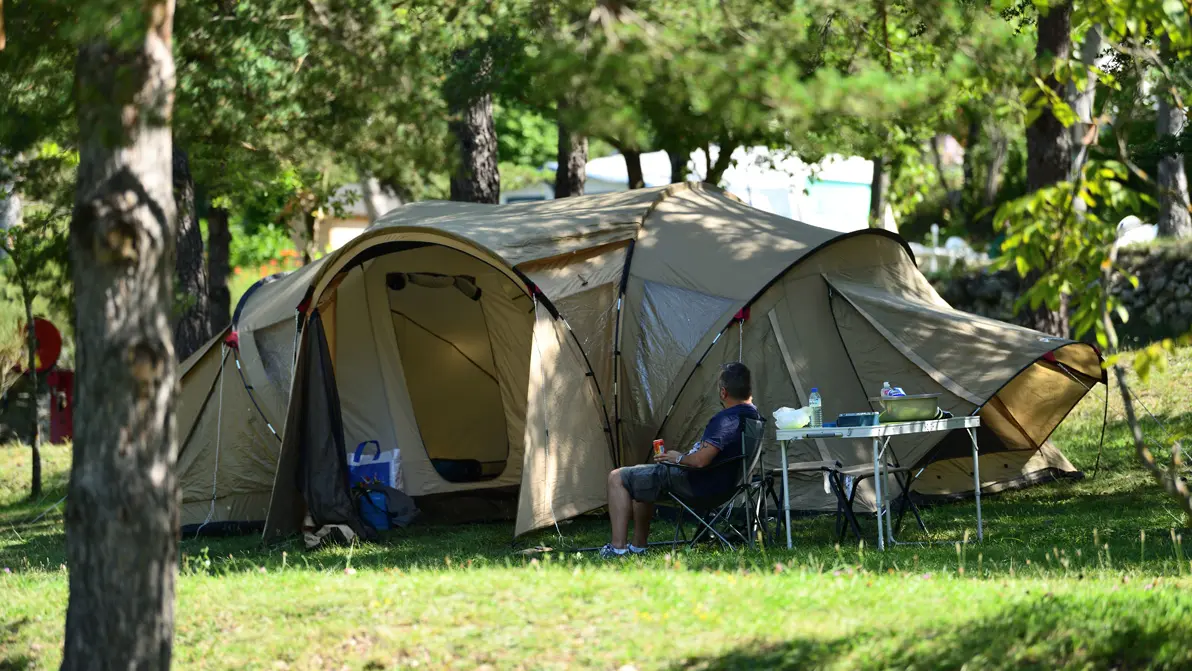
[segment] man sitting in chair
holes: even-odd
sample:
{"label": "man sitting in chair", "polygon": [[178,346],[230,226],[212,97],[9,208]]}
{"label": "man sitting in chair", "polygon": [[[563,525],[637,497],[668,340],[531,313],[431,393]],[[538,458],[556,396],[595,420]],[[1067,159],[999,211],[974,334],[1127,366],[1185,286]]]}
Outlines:
{"label": "man sitting in chair", "polygon": [[[699,442],[689,452],[667,451],[652,458],[655,463],[615,469],[608,476],[608,503],[613,541],[600,550],[600,557],[609,558],[645,552],[648,545],[649,528],[654,511],[654,503],[671,492],[684,499],[705,497],[725,493],[736,485],[736,472],[730,468],[704,470],[721,462],[743,454],[743,419],[761,419],[752,401],[751,373],[743,363],[735,362],[721,366],[718,382],[720,402],[723,407],[708,423]],[[631,513],[634,523],[634,543],[627,543],[629,518]]]}

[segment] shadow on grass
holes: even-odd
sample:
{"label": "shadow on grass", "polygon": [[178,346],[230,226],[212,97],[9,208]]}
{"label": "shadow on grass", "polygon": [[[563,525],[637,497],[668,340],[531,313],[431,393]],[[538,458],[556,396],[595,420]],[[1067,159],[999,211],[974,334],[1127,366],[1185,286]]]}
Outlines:
{"label": "shadow on grass", "polygon": [[1078,597],[1053,598],[1050,594],[1016,600],[990,617],[908,630],[865,631],[832,639],[797,638],[779,643],[763,642],[742,645],[723,654],[683,659],[669,668],[702,670],[847,668],[863,670],[894,669],[1035,669],[1086,668],[1128,670],[1190,668],[1192,664],[1192,631],[1169,593],[1121,594],[1101,599]]}
{"label": "shadow on grass", "polygon": [[22,654],[11,654],[7,653],[17,642],[18,635],[22,627],[28,624],[28,617],[0,623],[0,656],[0,671],[22,671],[34,668],[34,659]]}

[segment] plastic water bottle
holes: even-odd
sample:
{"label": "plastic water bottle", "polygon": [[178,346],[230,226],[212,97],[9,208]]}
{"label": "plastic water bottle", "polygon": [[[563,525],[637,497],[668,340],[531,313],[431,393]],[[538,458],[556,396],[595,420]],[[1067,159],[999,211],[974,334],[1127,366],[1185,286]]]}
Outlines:
{"label": "plastic water bottle", "polygon": [[809,398],[809,404],[811,411],[811,426],[815,428],[821,428],[823,425],[822,416],[822,399],[817,388],[812,388]]}

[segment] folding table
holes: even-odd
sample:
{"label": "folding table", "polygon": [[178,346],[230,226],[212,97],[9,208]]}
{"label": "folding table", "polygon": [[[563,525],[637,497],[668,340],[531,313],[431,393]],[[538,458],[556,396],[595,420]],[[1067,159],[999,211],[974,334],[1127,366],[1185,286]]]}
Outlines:
{"label": "folding table", "polygon": [[980,424],[980,417],[975,415],[943,419],[909,422],[886,423],[872,426],[842,427],[821,427],[797,429],[778,429],[777,433],[783,473],[782,484],[783,501],[788,549],[792,548],[790,502],[788,468],[788,453],[791,443],[804,440],[825,439],[872,439],[872,464],[877,505],[878,548],[884,550],[887,544],[897,544],[890,518],[887,453],[891,438],[906,435],[941,432],[963,429],[968,432],[972,445],[973,470],[977,523],[977,540],[983,540],[981,504],[981,482],[979,473],[978,450],[976,431]]}

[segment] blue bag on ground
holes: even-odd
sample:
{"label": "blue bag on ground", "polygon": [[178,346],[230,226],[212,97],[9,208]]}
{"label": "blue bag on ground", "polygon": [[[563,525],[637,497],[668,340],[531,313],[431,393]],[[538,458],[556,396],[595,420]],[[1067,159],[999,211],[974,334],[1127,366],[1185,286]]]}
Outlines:
{"label": "blue bag on ground", "polygon": [[359,498],[360,513],[362,521],[378,531],[384,531],[390,529],[387,498],[384,492],[378,491],[368,491]]}
{"label": "blue bag on ground", "polygon": [[[349,487],[368,481],[375,481],[401,491],[402,487],[400,468],[400,450],[382,451],[380,444],[377,440],[370,440],[359,443],[354,453],[348,455]],[[366,449],[372,447],[371,453],[366,453]]]}
{"label": "blue bag on ground", "polygon": [[406,527],[416,518],[420,511],[416,507],[412,498],[397,489],[376,483],[368,483],[357,488],[358,494],[358,504],[362,521],[378,531],[388,530],[397,527]]}

